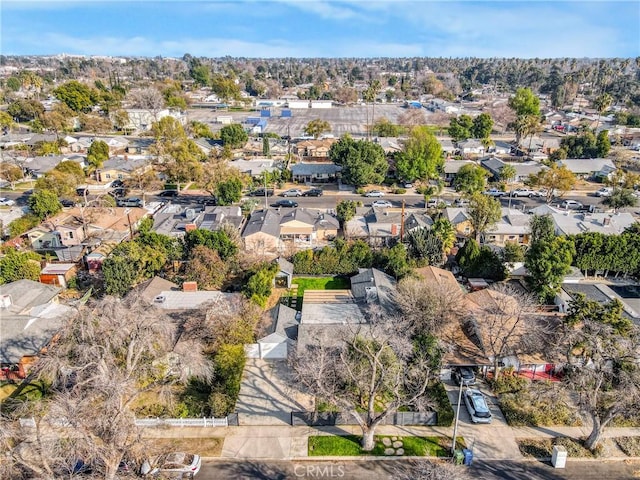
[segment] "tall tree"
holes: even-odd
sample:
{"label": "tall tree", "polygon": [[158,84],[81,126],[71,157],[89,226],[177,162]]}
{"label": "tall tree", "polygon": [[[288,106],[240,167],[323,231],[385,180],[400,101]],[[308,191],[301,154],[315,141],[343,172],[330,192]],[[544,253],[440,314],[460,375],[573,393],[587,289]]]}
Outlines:
{"label": "tall tree", "polygon": [[444,165],[444,160],[442,156],[442,149],[440,144],[434,135],[430,132],[428,127],[424,126],[419,126],[412,129],[409,137],[405,142],[402,151],[396,154],[396,168],[398,177],[407,181],[413,181],[418,179],[423,180],[438,178]]}
{"label": "tall tree", "polygon": [[476,240],[479,240],[482,235],[500,220],[501,216],[501,206],[500,201],[490,196],[479,193],[474,193],[470,198],[469,207],[467,212]]}
{"label": "tall tree", "polygon": [[376,429],[384,419],[401,407],[408,406],[421,410],[429,404],[426,395],[427,387],[434,374],[431,365],[430,352],[424,350],[417,343],[413,348],[408,336],[409,327],[405,327],[402,320],[377,312],[371,315],[369,324],[346,324],[342,338],[334,332],[331,337],[322,339],[303,348],[299,348],[292,362],[296,383],[304,386],[308,392],[350,414],[361,428],[362,436],[361,448],[369,452],[375,447],[374,436]]}
{"label": "tall tree", "polygon": [[425,263],[429,265],[440,266],[444,263],[444,251],[442,241],[434,231],[427,227],[421,227],[410,232],[405,238],[410,256],[420,263]]}
{"label": "tall tree", "polygon": [[53,92],[57,99],[63,102],[74,112],[87,112],[95,103],[95,95],[88,86],[75,80],[71,80],[54,89]]}
{"label": "tall tree", "polygon": [[95,168],[101,168],[103,162],[109,158],[109,147],[107,143],[101,140],[94,140],[89,147],[87,154],[87,162]]}
{"label": "tall tree", "polygon": [[471,194],[485,190],[488,173],[484,168],[474,164],[467,164],[460,168],[453,181],[454,188],[458,191]]}
{"label": "tall tree", "polygon": [[332,145],[329,154],[330,159],[336,164],[342,166],[342,178],[344,183],[350,184],[359,187],[369,184],[378,184],[383,181],[389,166],[383,148],[378,144],[362,140],[355,141],[351,136],[346,135],[337,142]]}
{"label": "tall tree", "polygon": [[585,442],[585,446],[591,450],[597,449],[604,430],[616,419],[635,415],[640,407],[640,333],[631,321],[623,316],[623,307],[617,300],[604,304],[579,296],[569,305],[569,312],[560,326],[558,334],[553,336],[555,344],[550,346],[559,354],[559,360],[566,362],[564,384],[575,393],[581,411],[591,418],[592,430]]}
{"label": "tall tree", "polygon": [[474,138],[484,139],[489,138],[492,131],[494,122],[490,114],[486,113],[482,113],[473,119],[472,131],[471,132]]}
{"label": "tall tree", "polygon": [[577,181],[576,175],[565,166],[560,166],[554,162],[548,169],[544,169],[535,174],[529,175],[529,183],[533,186],[543,187],[546,191],[545,198],[546,202],[550,203],[555,196],[561,197],[567,192],[573,189]]}
{"label": "tall tree", "polygon": [[[117,470],[121,462],[155,453],[153,448],[143,437],[140,428],[136,426],[133,408],[143,395],[165,396],[178,385],[187,383],[190,378],[209,379],[211,370],[202,353],[202,344],[193,339],[186,340],[179,335],[176,323],[143,300],[133,296],[125,300],[107,297],[101,301],[78,307],[78,311],[65,325],[35,367],[37,378],[50,385],[45,408],[42,400],[26,401],[24,408],[29,408],[37,426],[34,435],[35,441],[11,445],[2,462],[11,470],[10,478],[56,478],[66,470],[69,478],[77,476],[72,470],[79,458],[93,469],[94,478],[113,480],[118,478]],[[60,421],[75,433],[62,438],[50,434],[60,429]],[[2,430],[13,420],[4,417]]]}
{"label": "tall tree", "polygon": [[48,190],[38,190],[31,195],[28,200],[29,207],[35,216],[36,215],[39,219],[43,220],[57,214],[63,209],[56,192]]}
{"label": "tall tree", "polygon": [[228,146],[233,149],[242,148],[246,143],[248,139],[248,134],[240,124],[232,124],[230,125],[225,125],[220,131],[220,137],[223,143],[223,145]]}

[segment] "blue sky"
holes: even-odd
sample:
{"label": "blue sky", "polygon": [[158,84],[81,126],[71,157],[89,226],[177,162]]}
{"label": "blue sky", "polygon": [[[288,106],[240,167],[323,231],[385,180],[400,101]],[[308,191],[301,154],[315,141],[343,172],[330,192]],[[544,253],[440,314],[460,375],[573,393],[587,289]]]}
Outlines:
{"label": "blue sky", "polygon": [[535,0],[495,1],[313,0],[150,1],[48,0],[3,0],[0,6],[1,24],[0,51],[4,54],[67,54],[180,57],[186,53],[196,56],[219,57],[405,57],[420,56],[443,57],[640,57],[640,0],[612,1],[586,1],[564,0],[549,2]]}

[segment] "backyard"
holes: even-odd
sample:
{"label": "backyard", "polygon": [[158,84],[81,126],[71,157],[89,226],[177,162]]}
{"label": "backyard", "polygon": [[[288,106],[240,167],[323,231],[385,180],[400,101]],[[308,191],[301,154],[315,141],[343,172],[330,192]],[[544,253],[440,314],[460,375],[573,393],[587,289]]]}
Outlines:
{"label": "backyard", "polygon": [[350,289],[350,282],[348,278],[339,276],[334,276],[332,277],[297,277],[292,279],[292,287],[289,294],[288,302],[288,306],[301,310],[305,290],[335,290]]}

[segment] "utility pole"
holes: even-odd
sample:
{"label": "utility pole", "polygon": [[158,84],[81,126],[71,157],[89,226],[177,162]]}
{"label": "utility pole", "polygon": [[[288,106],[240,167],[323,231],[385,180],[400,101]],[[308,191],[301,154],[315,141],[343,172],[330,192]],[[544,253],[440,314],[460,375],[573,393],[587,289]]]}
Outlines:
{"label": "utility pole", "polygon": [[462,377],[460,380],[458,400],[455,421],[453,436],[451,452],[453,457],[454,453],[455,455],[456,443],[457,433],[459,420],[460,408],[462,392],[463,384]]}
{"label": "utility pole", "polygon": [[269,209],[268,208],[268,199],[267,180],[267,172],[265,169],[264,176],[264,192],[265,206],[265,210]]}
{"label": "utility pole", "polygon": [[405,201],[403,198],[402,203],[401,217],[400,236],[400,242],[403,242],[404,238],[404,234],[405,216]]}

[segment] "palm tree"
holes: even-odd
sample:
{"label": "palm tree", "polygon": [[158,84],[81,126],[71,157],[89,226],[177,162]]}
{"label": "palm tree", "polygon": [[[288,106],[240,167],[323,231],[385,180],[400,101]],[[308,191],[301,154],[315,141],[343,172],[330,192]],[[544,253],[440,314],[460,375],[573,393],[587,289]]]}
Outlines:
{"label": "palm tree", "polygon": [[598,96],[594,101],[594,106],[598,113],[598,117],[595,129],[596,133],[600,123],[600,116],[612,105],[613,99],[611,95],[605,92]]}

